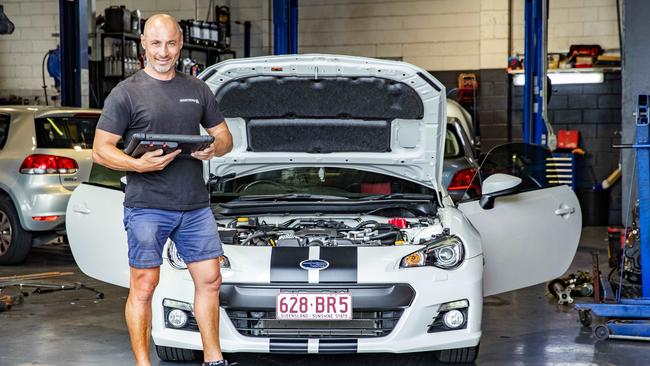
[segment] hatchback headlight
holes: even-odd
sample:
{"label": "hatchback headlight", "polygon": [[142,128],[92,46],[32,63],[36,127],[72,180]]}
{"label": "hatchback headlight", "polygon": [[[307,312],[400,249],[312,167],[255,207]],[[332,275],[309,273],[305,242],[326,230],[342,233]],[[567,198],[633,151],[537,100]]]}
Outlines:
{"label": "hatchback headlight", "polygon": [[[188,269],[186,264],[180,255],[173,241],[171,241],[167,249],[167,257],[171,266],[176,269],[181,269],[179,270]],[[230,269],[230,262],[228,258],[224,255],[218,258],[221,269]]]}
{"label": "hatchback headlight", "polygon": [[404,268],[428,266],[435,266],[444,269],[452,269],[457,267],[462,263],[464,256],[464,247],[462,241],[454,236],[434,240],[422,249],[403,257],[400,263],[400,267]]}

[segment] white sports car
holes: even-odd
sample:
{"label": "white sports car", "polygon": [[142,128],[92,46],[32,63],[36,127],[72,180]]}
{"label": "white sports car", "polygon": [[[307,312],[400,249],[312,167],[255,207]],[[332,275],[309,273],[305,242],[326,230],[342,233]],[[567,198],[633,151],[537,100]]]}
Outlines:
{"label": "white sports car", "polygon": [[[234,151],[205,165],[225,256],[221,258],[222,275],[220,336],[224,352],[313,353],[434,352],[442,362],[471,362],[476,358],[480,341],[483,297],[533,285],[561,275],[570,265],[579,241],[581,217],[578,201],[568,186],[519,190],[520,178],[496,173],[482,183],[483,197],[454,205],[441,183],[446,122],[445,87],[425,71],[407,63],[346,56],[318,55],[292,55],[229,60],[210,67],[201,76],[214,92],[234,138]],[[90,276],[120,286],[129,287],[126,235],[122,223],[123,192],[117,179],[95,165],[90,181],[77,187],[68,205],[67,232],[78,267]],[[162,360],[191,360],[202,347],[193,312],[193,287],[190,275],[171,241],[167,243],[159,284],[154,296],[152,337]]]}

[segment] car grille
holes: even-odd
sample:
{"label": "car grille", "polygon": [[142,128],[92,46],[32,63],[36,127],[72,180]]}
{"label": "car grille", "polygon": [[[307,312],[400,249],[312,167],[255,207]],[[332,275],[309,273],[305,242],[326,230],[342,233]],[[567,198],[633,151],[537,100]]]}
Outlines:
{"label": "car grille", "polygon": [[353,320],[319,321],[275,320],[276,313],[272,311],[241,311],[229,309],[227,314],[239,333],[246,336],[259,337],[288,337],[292,338],[311,337],[325,338],[330,337],[353,337],[357,338],[386,336],[392,331],[402,315],[403,310],[399,309],[388,311],[363,311],[352,313]]}

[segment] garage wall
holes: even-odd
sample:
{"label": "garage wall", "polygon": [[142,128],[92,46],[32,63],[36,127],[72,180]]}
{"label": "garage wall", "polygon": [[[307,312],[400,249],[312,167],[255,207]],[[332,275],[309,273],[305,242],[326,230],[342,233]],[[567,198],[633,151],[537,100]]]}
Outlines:
{"label": "garage wall", "polygon": [[[2,2],[5,12],[17,27],[12,35],[0,35],[0,98],[14,95],[26,98],[26,102],[44,104],[43,98],[41,64],[43,56],[48,50],[56,48],[59,43],[59,0],[6,0]],[[239,55],[243,56],[243,25],[234,24],[235,19],[252,20],[252,55],[266,54],[271,47],[269,32],[271,28],[271,21],[268,1],[254,0],[238,0],[235,8],[231,8],[232,23],[232,45]],[[96,0],[96,12],[100,15],[109,5],[125,5],[129,10],[140,9],[145,17],[158,12],[166,12],[180,19],[195,18],[195,2],[188,0],[119,0]],[[205,19],[210,0],[199,0],[199,17]],[[55,95],[56,91],[53,87],[54,81],[45,73],[49,96]],[[230,1],[219,0],[215,3],[228,6]]]}
{"label": "garage wall", "polygon": [[[5,0],[3,3],[5,12],[16,26],[14,33],[10,35],[0,35],[0,96],[16,95],[25,98],[31,103],[35,102],[44,104],[43,97],[41,64],[43,56],[48,50],[56,48],[59,43],[59,0]],[[96,1],[97,14],[102,14],[104,9],[111,5],[124,5],[129,9],[141,9],[145,17],[163,9],[178,18],[195,18],[194,1],[168,0],[147,1],[143,0],[123,0],[121,1]],[[54,83],[45,70],[46,83],[48,87],[48,95],[55,95],[56,91],[53,87]],[[209,0],[200,0],[199,5],[199,13],[201,17],[205,17]]]}
{"label": "garage wall", "polygon": [[[508,52],[509,0],[300,0],[299,52],[325,52],[377,57],[400,58],[429,70],[504,69]],[[0,94],[42,95],[40,64],[44,53],[56,46],[58,38],[51,35],[58,32],[58,0],[4,0],[5,11],[14,22],[17,28],[13,35],[0,35]],[[549,25],[549,51],[566,51],[571,43],[599,43],[605,48],[617,48],[615,0],[577,0],[569,2],[551,1]],[[219,4],[230,5],[232,14],[232,45],[239,55],[243,55],[243,26],[233,22],[248,20],[252,22],[252,56],[272,53],[271,0],[216,0]],[[168,12],[179,19],[194,18],[194,1],[172,0],[101,0],[96,2],[97,14],[110,5],[124,5],[130,9],[141,9],[145,17],[155,12]],[[513,51],[523,51],[523,0],[512,0]],[[199,18],[205,18],[209,0],[199,0]]]}
{"label": "garage wall", "polygon": [[[580,147],[587,153],[579,159],[579,188],[585,190],[582,205],[589,206],[590,202],[587,196],[606,202],[600,207],[587,207],[595,218],[600,214],[604,215],[602,224],[621,225],[621,206],[622,196],[621,183],[617,184],[607,191],[593,193],[592,188],[605,179],[618,166],[620,150],[611,149],[612,144],[620,144],[622,135],[621,115],[622,99],[621,95],[622,85],[620,72],[605,72],[605,82],[598,84],[554,85],[548,111],[549,120],[557,134],[558,129],[571,130],[580,130]],[[522,141],[523,99],[523,87],[512,87],[512,135],[515,140]],[[589,218],[585,215],[582,220],[587,222]],[[603,195],[597,198],[593,195]]]}
{"label": "garage wall", "polygon": [[[583,222],[603,220],[599,224],[621,225],[621,217],[623,198],[627,199],[627,195],[623,195],[620,181],[607,191],[594,192],[591,188],[608,176],[618,165],[620,151],[611,149],[612,144],[621,143],[621,131],[626,125],[622,123],[621,109],[622,89],[621,73],[617,71],[605,72],[605,82],[601,84],[567,85],[554,85],[548,112],[550,122],[556,132],[560,129],[580,131],[580,146],[587,153],[578,160],[580,178],[578,182],[579,195],[588,213],[583,218]],[[479,81],[478,106],[478,118],[480,122],[481,150],[485,152],[493,147],[507,142],[509,134],[513,141],[523,141],[522,132],[523,108],[523,88],[511,86],[508,75],[502,70],[490,69],[486,70],[464,70],[476,74]],[[458,71],[436,71],[431,73],[449,89],[456,87]],[[592,207],[594,202],[603,203],[598,207]],[[508,88],[512,94],[508,99]]]}
{"label": "garage wall", "polygon": [[[271,48],[272,40],[269,33],[272,28],[271,8],[270,1],[264,0],[216,0],[213,4],[229,6],[231,10],[231,46],[237,53],[238,57],[243,57],[243,46],[244,42],[243,31],[243,24],[235,24],[236,21],[251,21],[251,56],[266,55]],[[195,19],[195,1],[189,0],[158,0],[154,1],[148,0],[98,0],[96,4],[97,14],[101,14],[110,5],[125,5],[129,10],[140,9],[145,18],[155,13],[167,13],[179,19]],[[199,0],[199,19],[206,19],[209,4],[210,0]],[[209,18],[212,19],[212,13]]]}
{"label": "garage wall", "polygon": [[[548,30],[548,52],[567,52],[571,44],[598,44],[605,49],[619,49],[619,41],[617,28],[616,5],[616,0],[582,0],[564,1],[550,0]],[[513,38],[512,43],[513,52],[523,53],[524,47],[524,21],[523,0],[513,0],[512,29]]]}
{"label": "garage wall", "polygon": [[[303,0],[300,4],[299,39],[299,52],[339,53],[375,57],[396,57],[417,65],[428,70],[439,70],[472,69],[497,67],[499,57],[493,58],[494,52],[499,51],[505,54],[505,48],[498,50],[499,44],[507,44],[507,13],[502,5],[507,5],[507,1],[451,0],[427,1],[371,1],[353,0],[349,1]],[[497,44],[481,64],[481,27],[482,21],[496,23],[503,23],[504,27],[499,34],[501,41],[490,41]],[[487,12],[482,20],[482,9],[492,9],[500,6],[505,10]],[[490,39],[497,36],[492,32]]]}
{"label": "garage wall", "polygon": [[[396,57],[429,70],[451,70],[505,68],[508,53],[508,25],[512,16],[512,52],[524,53],[524,29],[523,0],[512,0],[512,15],[508,13],[509,0],[436,0],[424,1],[400,0],[300,0],[299,38],[300,52],[321,52],[340,53],[376,57]],[[616,23],[616,0],[579,0],[575,1],[550,1],[548,48],[550,52],[567,52],[571,44],[598,44],[607,49],[617,49],[619,44]]]}
{"label": "garage wall", "polygon": [[[3,0],[4,11],[17,28],[12,35],[0,35],[0,96],[6,96],[10,94],[26,97],[32,102],[43,95],[41,73],[41,65],[44,54],[49,50],[55,48],[58,43],[59,21],[59,5],[57,0],[39,1],[15,1]],[[48,89],[48,94],[52,94],[56,90],[52,87]],[[53,79],[47,78],[48,84],[53,84]]]}

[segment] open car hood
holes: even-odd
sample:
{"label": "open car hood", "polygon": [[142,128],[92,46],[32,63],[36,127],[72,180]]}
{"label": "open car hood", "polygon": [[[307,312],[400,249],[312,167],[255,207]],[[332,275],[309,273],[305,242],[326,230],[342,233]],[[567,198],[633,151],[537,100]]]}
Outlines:
{"label": "open car hood", "polygon": [[243,175],[280,168],[302,166],[333,166],[368,170],[400,177],[439,189],[441,182],[446,115],[445,90],[443,85],[424,70],[407,63],[359,57],[314,54],[274,56],[227,60],[205,70],[200,76],[211,88],[233,136],[234,149],[226,156],[212,160],[211,173],[222,176],[232,173]]}

